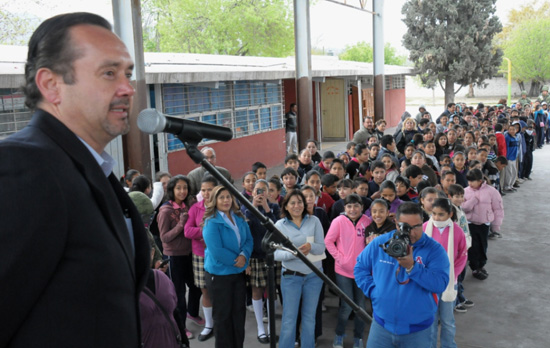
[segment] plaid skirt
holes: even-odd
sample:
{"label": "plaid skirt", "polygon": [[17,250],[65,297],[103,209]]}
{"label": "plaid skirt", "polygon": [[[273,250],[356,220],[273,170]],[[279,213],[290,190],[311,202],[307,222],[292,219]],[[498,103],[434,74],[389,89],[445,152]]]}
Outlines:
{"label": "plaid skirt", "polygon": [[[268,283],[268,271],[266,267],[266,259],[261,259],[251,258],[249,264],[251,268],[251,271],[249,279],[249,285],[259,288],[263,288],[267,287]],[[275,261],[275,277],[276,285],[279,286],[281,277],[281,262]]]}
{"label": "plaid skirt", "polygon": [[205,273],[204,266],[204,262],[205,258],[204,257],[193,254],[192,257],[192,261],[194,277],[194,281],[195,285],[199,288],[206,288]]}

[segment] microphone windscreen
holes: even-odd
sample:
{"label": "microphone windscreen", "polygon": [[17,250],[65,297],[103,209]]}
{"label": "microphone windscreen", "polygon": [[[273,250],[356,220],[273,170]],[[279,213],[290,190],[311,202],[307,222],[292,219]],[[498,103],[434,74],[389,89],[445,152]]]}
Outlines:
{"label": "microphone windscreen", "polygon": [[166,118],[155,109],[149,108],[150,109],[145,109],[140,112],[137,119],[137,123],[138,127],[142,132],[150,134],[154,134],[159,133],[164,131],[166,124]]}

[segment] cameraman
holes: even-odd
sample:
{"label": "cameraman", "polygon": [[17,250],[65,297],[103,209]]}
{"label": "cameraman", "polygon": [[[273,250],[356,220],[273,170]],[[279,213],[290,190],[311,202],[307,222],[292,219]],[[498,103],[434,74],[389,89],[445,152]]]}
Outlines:
{"label": "cameraman", "polygon": [[[416,203],[406,202],[397,209],[396,220],[398,230],[380,236],[370,242],[359,256],[354,271],[355,278],[358,286],[372,302],[373,318],[366,348],[385,348],[389,347],[412,348],[431,348],[431,330],[439,300],[438,295],[446,289],[449,278],[449,260],[443,247],[424,233],[422,227],[423,219],[422,210]],[[406,246],[407,255],[400,257],[392,257],[385,252],[381,245],[400,235],[399,231],[406,237],[395,240],[398,244],[410,240],[410,245]]]}

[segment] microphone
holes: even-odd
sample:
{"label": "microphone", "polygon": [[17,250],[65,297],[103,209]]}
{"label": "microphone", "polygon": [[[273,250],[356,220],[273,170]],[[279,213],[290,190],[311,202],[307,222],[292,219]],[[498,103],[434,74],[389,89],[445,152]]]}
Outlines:
{"label": "microphone", "polygon": [[156,109],[149,108],[141,111],[138,116],[137,123],[138,127],[142,132],[150,134],[156,134],[162,132],[173,134],[177,136],[182,142],[199,142],[205,138],[212,140],[227,141],[232,139],[233,134],[230,128],[189,120],[167,116],[162,114]]}

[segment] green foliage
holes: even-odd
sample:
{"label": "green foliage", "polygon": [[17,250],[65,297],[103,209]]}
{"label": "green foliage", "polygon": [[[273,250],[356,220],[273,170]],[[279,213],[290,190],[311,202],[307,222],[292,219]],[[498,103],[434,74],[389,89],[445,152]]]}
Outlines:
{"label": "green foliage", "polygon": [[546,44],[550,30],[550,18],[546,17],[532,20],[524,21],[520,24],[515,26],[503,44],[505,56],[511,60],[512,64],[512,76],[517,80],[524,81],[535,80],[533,81],[543,82],[550,79],[550,45]]}
{"label": "green foliage", "polygon": [[[503,28],[502,32],[495,36],[495,44],[500,45],[507,40],[512,31],[520,24],[542,18],[550,18],[550,2],[546,1],[541,3],[537,0],[533,0],[516,8],[512,9],[508,14],[508,24]],[[540,4],[540,6],[536,6]]]}
{"label": "green foliage", "polygon": [[[502,32],[495,37],[494,44],[503,49],[505,57],[509,58],[512,62],[512,78],[520,83],[531,81],[531,91],[538,93],[538,85],[550,79],[549,60],[544,58],[549,56],[550,47],[540,43],[547,41],[547,36],[544,32],[544,28],[548,29],[548,21],[550,17],[550,2],[546,1],[541,2],[535,0],[521,6],[517,9],[512,9],[508,15],[508,24],[504,27]],[[507,71],[507,62],[503,61],[500,70]]]}
{"label": "green foliage", "polygon": [[32,34],[33,30],[37,27],[40,22],[38,18],[29,16],[25,17],[5,11],[0,8],[0,44],[5,45],[18,45],[23,46],[27,44]]}
{"label": "green foliage", "polygon": [[213,54],[265,56],[286,56],[292,54],[294,50],[294,34],[292,10],[288,0],[281,1],[273,0],[206,0],[199,3],[194,0],[149,0],[143,7],[144,17],[144,44],[146,51],[177,52]]}
{"label": "green foliage", "polygon": [[[352,46],[346,46],[345,50],[340,54],[339,58],[342,60],[362,62],[373,62],[373,49],[371,44],[362,41]],[[391,65],[404,65],[406,61],[406,57],[402,55],[398,55],[396,49],[386,42],[384,49],[384,63]]]}
{"label": "green foliage", "polygon": [[404,21],[409,31],[403,37],[403,44],[410,52],[409,58],[414,64],[417,71],[420,75],[423,83],[429,85],[437,81],[445,82],[446,102],[454,100],[454,92],[452,88],[454,83],[464,86],[471,84],[483,85],[483,81],[495,75],[500,67],[502,56],[502,50],[493,48],[492,41],[494,36],[503,29],[498,17],[494,15],[496,9],[495,4],[496,0],[408,0],[402,8],[402,12],[405,16]]}
{"label": "green foliage", "polygon": [[385,64],[392,65],[397,65],[401,66],[405,65],[407,58],[406,56],[397,54],[396,48],[392,47],[390,43],[386,43],[384,47],[384,50]]}
{"label": "green foliage", "polygon": [[373,50],[372,46],[368,43],[362,41],[352,46],[347,45],[344,51],[339,55],[339,59],[343,60],[361,62],[373,62]]}

